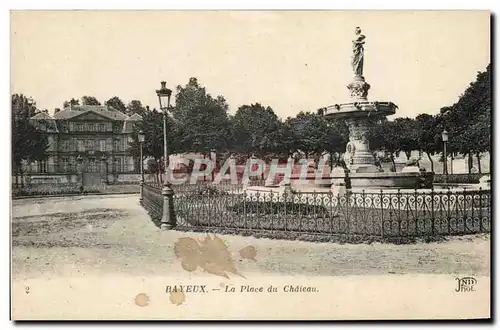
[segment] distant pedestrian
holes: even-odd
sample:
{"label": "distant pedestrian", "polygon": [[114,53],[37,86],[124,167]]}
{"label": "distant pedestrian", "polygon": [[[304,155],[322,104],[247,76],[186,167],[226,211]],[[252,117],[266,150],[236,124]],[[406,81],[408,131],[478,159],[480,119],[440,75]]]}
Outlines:
{"label": "distant pedestrian", "polygon": [[84,190],[84,186],[82,185],[81,184],[79,188],[80,194],[83,194]]}

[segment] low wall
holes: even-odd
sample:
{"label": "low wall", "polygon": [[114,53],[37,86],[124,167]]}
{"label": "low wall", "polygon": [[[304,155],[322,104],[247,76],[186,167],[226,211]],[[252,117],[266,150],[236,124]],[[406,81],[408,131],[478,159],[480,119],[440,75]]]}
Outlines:
{"label": "low wall", "polygon": [[[72,183],[76,184],[81,181],[80,175],[75,174],[61,174],[57,175],[27,175],[23,176],[24,184],[30,185],[31,184],[72,184]],[[12,177],[12,183],[15,183],[15,177]],[[19,176],[18,178],[18,182],[21,183]]]}
{"label": "low wall", "polygon": [[443,174],[435,174],[434,177],[434,182],[437,183],[444,183],[446,178],[447,183],[457,183],[461,184],[472,183],[479,183],[480,178],[486,175],[489,175],[489,173],[482,173],[484,174],[474,173],[470,174],[464,173],[466,174],[448,174],[447,176]]}
{"label": "low wall", "polygon": [[[32,185],[41,184],[79,184],[81,181],[81,174],[30,174],[26,175],[23,175],[22,182],[27,185],[34,184]],[[141,174],[129,173],[124,173],[120,174],[108,174],[108,183],[139,183],[141,178]],[[16,180],[15,176],[12,176],[12,183],[15,184]],[[21,184],[21,178],[19,175],[18,180],[19,184]],[[104,177],[102,180],[104,184]]]}

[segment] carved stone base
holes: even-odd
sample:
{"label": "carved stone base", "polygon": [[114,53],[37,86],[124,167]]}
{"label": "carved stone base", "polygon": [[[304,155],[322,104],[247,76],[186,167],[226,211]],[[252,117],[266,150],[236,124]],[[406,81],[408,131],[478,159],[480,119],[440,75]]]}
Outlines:
{"label": "carved stone base", "polygon": [[348,90],[349,88],[351,99],[354,101],[367,101],[368,92],[370,88],[370,84],[366,83],[364,77],[360,76],[355,76],[352,82],[347,85]]}

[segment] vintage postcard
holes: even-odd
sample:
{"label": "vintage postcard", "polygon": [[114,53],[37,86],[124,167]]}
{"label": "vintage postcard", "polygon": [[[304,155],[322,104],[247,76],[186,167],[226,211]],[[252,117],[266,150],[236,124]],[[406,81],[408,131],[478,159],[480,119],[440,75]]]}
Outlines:
{"label": "vintage postcard", "polygon": [[491,150],[491,12],[484,11],[11,11],[11,320],[463,320],[491,318],[490,282],[492,237]]}

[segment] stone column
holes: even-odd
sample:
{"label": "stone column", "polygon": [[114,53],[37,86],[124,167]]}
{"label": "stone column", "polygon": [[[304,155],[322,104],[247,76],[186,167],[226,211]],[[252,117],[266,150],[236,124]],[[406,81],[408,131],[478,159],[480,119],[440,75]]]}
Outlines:
{"label": "stone column", "polygon": [[163,230],[169,230],[175,227],[176,223],[173,201],[174,192],[170,185],[165,184],[162,190],[163,200],[163,211],[160,228]]}
{"label": "stone column", "polygon": [[350,160],[350,164],[346,164],[351,172],[355,173],[380,172],[379,168],[375,164],[375,159],[370,149],[368,135],[370,127],[374,126],[372,119],[366,114],[362,112],[362,105],[367,102],[368,93],[370,86],[362,76],[355,76],[352,81],[347,87],[350,93],[351,103],[358,114],[346,119],[347,124],[349,128],[349,142],[346,149],[346,152],[349,156]]}

